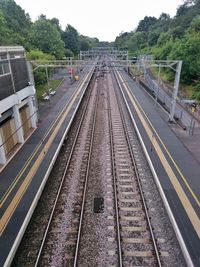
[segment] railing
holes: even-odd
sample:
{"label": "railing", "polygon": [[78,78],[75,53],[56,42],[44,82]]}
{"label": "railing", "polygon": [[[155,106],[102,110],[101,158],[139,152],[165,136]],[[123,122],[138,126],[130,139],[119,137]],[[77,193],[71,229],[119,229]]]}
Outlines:
{"label": "railing", "polygon": [[[151,75],[147,72],[145,74],[145,80],[148,86],[154,95],[155,97],[155,104],[157,100],[158,101],[162,103],[169,112],[170,112],[172,105],[172,99],[170,95],[164,90],[163,90],[162,86],[157,83],[157,81],[152,79]],[[189,131],[189,134],[193,134],[193,133],[195,126],[195,119],[183,108],[178,104],[177,103],[175,110],[175,114],[174,118],[180,122],[185,129]]]}

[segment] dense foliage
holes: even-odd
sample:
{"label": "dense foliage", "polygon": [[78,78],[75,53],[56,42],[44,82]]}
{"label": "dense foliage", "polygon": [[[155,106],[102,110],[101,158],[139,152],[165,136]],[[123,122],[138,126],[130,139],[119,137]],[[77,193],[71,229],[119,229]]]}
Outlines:
{"label": "dense foliage", "polygon": [[[178,7],[175,17],[171,19],[168,14],[162,13],[159,18],[147,16],[139,22],[138,26],[134,31],[122,33],[116,38],[114,45],[120,49],[128,49],[131,56],[136,56],[140,54],[152,54],[155,59],[178,59],[183,60],[183,66],[181,79],[184,84],[194,85],[194,97],[200,100],[200,0],[183,0],[183,4]],[[23,45],[27,51],[31,51],[29,56],[38,58],[51,57],[49,58],[61,59],[65,57],[77,57],[80,50],[87,50],[99,45],[99,39],[80,35],[76,29],[71,25],[67,25],[65,30],[63,31],[57,18],[47,19],[45,15],[40,15],[36,21],[32,22],[29,15],[13,0],[0,0],[0,45]]]}
{"label": "dense foliage", "polygon": [[37,20],[33,25],[31,29],[30,36],[30,41],[33,47],[38,49],[46,53],[48,53],[53,55],[58,59],[63,57],[64,55],[64,42],[61,40],[61,36],[55,25],[50,21],[43,17]]}
{"label": "dense foliage", "polygon": [[155,59],[160,59],[164,60],[166,59],[183,60],[183,65],[181,79],[182,83],[189,84],[194,86],[194,97],[200,100],[200,0],[185,0],[182,5],[178,7],[175,18],[170,18],[169,14],[162,13],[159,18],[151,17],[146,17],[140,21],[136,30],[132,32],[128,32],[122,33],[116,38],[115,43],[116,46],[121,49],[128,49],[132,56],[136,56],[142,54],[152,54]]}
{"label": "dense foliage", "polygon": [[87,50],[93,47],[98,45],[99,41],[97,38],[92,38],[80,35],[76,29],[70,25],[67,25],[65,31],[62,30],[58,18],[47,19],[45,15],[40,15],[37,20],[33,23],[30,18],[20,6],[16,4],[14,0],[0,0],[0,45],[21,45],[25,47],[28,51],[33,50],[39,50],[45,53],[52,55],[57,59],[61,59],[65,57],[77,56],[80,50]]}
{"label": "dense foliage", "polygon": [[[98,45],[99,41],[97,38],[92,38],[80,35],[76,29],[70,25],[67,25],[65,31],[63,31],[57,18],[48,19],[42,13],[34,23],[31,21],[30,17],[20,6],[16,4],[14,0],[0,0],[0,46],[7,45],[21,45],[25,47],[27,51],[27,58],[30,60],[48,60],[63,59],[66,57],[77,57],[80,50],[87,50]],[[46,68],[38,68],[34,73],[36,88],[38,97],[41,98],[41,96],[47,89],[47,85]],[[53,70],[48,68],[48,74],[51,78]],[[61,81],[50,81],[56,83]]]}
{"label": "dense foliage", "polygon": [[28,48],[28,46],[27,37],[30,30],[32,24],[29,15],[25,13],[25,11],[21,9],[21,7],[17,5],[16,4],[13,0],[0,0],[0,45],[20,44]]}
{"label": "dense foliage", "polygon": [[[29,52],[27,52],[27,59],[31,61],[36,60],[55,60],[55,56],[54,56],[50,54],[46,54],[39,50],[32,50]],[[46,70],[45,68],[39,68],[35,71],[34,72],[34,79],[36,87],[37,90],[40,85],[45,85],[47,83]],[[51,74],[52,70],[50,69],[48,69],[49,77]]]}

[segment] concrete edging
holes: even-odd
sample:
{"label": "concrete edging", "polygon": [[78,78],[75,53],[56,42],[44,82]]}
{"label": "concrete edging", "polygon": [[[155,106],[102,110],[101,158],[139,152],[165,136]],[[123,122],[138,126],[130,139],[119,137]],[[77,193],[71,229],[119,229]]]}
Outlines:
{"label": "concrete edging", "polygon": [[[9,267],[12,263],[14,257],[22,238],[31,219],[33,213],[36,207],[44,188],[52,169],[57,158],[64,141],[73,121],[81,102],[86,90],[88,86],[94,71],[94,69],[92,69],[90,75],[87,76],[82,82],[82,84],[85,84],[85,88],[81,96],[68,125],[65,131],[56,151],[47,170],[42,182],[32,203],[27,214],[18,234],[10,251],[6,260],[4,264],[4,267]],[[89,76],[89,80],[87,82],[85,81]]]}
{"label": "concrete edging", "polygon": [[144,143],[141,135],[136,123],[135,119],[134,119],[128,103],[123,91],[122,87],[116,75],[115,75],[117,79],[117,82],[120,88],[123,97],[125,102],[130,116],[134,126],[141,145],[146,158],[153,176],[155,182],[158,189],[164,205],[170,220],[180,246],[184,257],[188,267],[194,267],[193,263],[190,256],[180,231],[175,219],[163,190],[156,172],[153,165],[148,152]]}

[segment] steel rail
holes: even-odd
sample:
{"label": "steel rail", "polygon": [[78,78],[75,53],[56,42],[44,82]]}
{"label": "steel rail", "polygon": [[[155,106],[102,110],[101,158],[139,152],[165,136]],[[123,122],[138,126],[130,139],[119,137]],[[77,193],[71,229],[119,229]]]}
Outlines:
{"label": "steel rail", "polygon": [[[84,107],[82,115],[76,132],[70,152],[68,160],[64,170],[60,184],[56,197],[49,219],[42,241],[39,252],[38,253],[36,261],[34,266],[37,267],[39,263],[42,253],[47,236],[52,220],[55,210],[57,204],[61,191],[69,166],[74,150],[80,131],[86,112],[89,102],[90,97],[92,90],[91,90]],[[91,78],[92,80],[92,77]]]}
{"label": "steel rail", "polygon": [[[156,242],[156,238],[154,237],[153,228],[151,224],[150,217],[148,213],[148,210],[145,199],[139,175],[135,159],[131,144],[130,138],[128,132],[124,116],[119,98],[119,97],[116,92],[116,96],[121,117],[124,130],[128,146],[131,158],[135,173],[139,188],[140,193],[142,200],[143,205],[145,212],[146,217],[148,224],[149,229],[151,236],[152,241],[156,256],[156,259],[159,267],[162,267],[159,253]],[[113,70],[113,73],[117,82],[117,83],[119,87],[119,81],[115,72]]]}
{"label": "steel rail", "polygon": [[119,216],[119,212],[117,194],[117,185],[115,167],[114,147],[113,135],[113,131],[111,115],[111,109],[110,100],[109,87],[108,90],[108,110],[109,128],[110,137],[111,153],[112,168],[113,182],[114,192],[115,206],[116,218],[117,236],[117,241],[118,253],[119,267],[121,267],[123,266],[122,259],[122,253],[121,242],[120,229],[120,225],[119,220],[120,222]]}
{"label": "steel rail", "polygon": [[0,209],[2,205],[3,205],[7,198],[9,193],[12,191],[14,186],[18,183],[21,178],[22,175],[27,167],[33,160],[36,155],[39,151],[39,150],[43,148],[43,146],[47,141],[53,130],[59,122],[59,121],[62,117],[64,113],[65,112],[72,101],[74,97],[80,88],[86,81],[88,79],[88,75],[86,73],[83,78],[79,83],[77,87],[74,91],[70,97],[68,101],[64,106],[59,112],[54,122],[51,123],[44,134],[39,141],[37,145],[32,152],[28,158],[25,162],[22,168],[17,175],[8,188],[5,193],[0,200]]}
{"label": "steel rail", "polygon": [[86,173],[84,188],[83,196],[82,201],[81,212],[80,216],[78,233],[77,238],[75,253],[73,266],[75,267],[77,266],[79,250],[80,247],[81,233],[83,222],[84,212],[86,197],[87,190],[88,184],[89,175],[91,160],[93,146],[94,140],[94,135],[96,123],[97,116],[97,112],[99,101],[99,97],[100,91],[97,87],[97,94],[96,99],[95,106],[92,123],[92,131],[91,135],[89,151],[88,158]]}

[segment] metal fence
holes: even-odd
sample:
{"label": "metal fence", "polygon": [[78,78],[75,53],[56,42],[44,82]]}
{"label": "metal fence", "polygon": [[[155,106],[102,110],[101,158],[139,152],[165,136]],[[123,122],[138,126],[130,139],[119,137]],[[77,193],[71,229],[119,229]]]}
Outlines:
{"label": "metal fence", "polygon": [[[148,86],[154,95],[155,97],[155,101],[158,101],[162,103],[169,112],[171,112],[170,111],[172,107],[172,99],[170,95],[161,87],[155,79],[152,79],[151,75],[147,72],[145,74],[145,80]],[[185,129],[189,131],[189,134],[193,134],[196,120],[186,111],[177,103],[175,110],[175,117],[174,115],[175,120],[178,120]]]}

